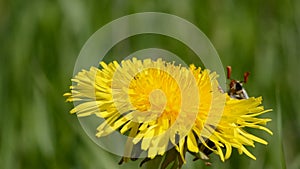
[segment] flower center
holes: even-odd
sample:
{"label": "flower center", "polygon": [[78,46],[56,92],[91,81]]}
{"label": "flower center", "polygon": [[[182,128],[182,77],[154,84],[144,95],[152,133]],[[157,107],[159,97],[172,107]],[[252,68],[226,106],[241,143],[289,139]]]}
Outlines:
{"label": "flower center", "polygon": [[130,101],[133,106],[134,106],[136,110],[140,111],[137,116],[141,117],[142,116],[147,118],[139,118],[145,120],[139,120],[139,122],[146,120],[147,121],[151,121],[156,120],[159,118],[164,118],[174,116],[175,120],[180,110],[181,100],[181,91],[176,80],[167,72],[163,70],[159,69],[152,68],[148,68],[140,72],[132,79],[128,88],[132,91],[129,95]]}
{"label": "flower center", "polygon": [[164,93],[161,89],[156,89],[152,91],[149,96],[150,106],[151,104],[150,111],[150,112],[156,116],[157,117],[159,117],[163,112],[165,108],[167,103],[167,99]]}

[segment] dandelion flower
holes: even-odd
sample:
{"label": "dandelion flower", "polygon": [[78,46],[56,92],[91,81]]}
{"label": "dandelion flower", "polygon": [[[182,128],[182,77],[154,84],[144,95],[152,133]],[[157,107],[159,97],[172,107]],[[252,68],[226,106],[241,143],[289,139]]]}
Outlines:
{"label": "dandelion flower", "polygon": [[265,125],[270,119],[256,117],[269,111],[261,107],[262,97],[238,100],[230,97],[220,89],[217,79],[217,74],[206,69],[196,68],[193,64],[189,68],[166,62],[161,59],[154,61],[150,59],[140,60],[134,58],[130,60],[124,60],[120,64],[115,61],[108,64],[101,62],[101,68],[91,67],[89,71],[84,70],[78,73],[73,80],[74,85],[70,87],[71,92],[65,94],[68,102],[74,102],[78,104],[69,112],[74,113],[79,117],[94,115],[105,120],[99,125],[95,134],[99,138],[117,131],[122,134],[128,136],[126,147],[121,163],[133,159],[139,158],[141,151],[148,153],[142,164],[159,156],[164,156],[160,168],[166,168],[169,164],[179,169],[185,162],[185,155],[187,151],[196,157],[194,159],[208,159],[208,155],[213,152],[223,161],[229,158],[234,147],[240,153],[244,153],[253,159],[256,157],[248,151],[246,146],[254,146],[254,142],[265,144],[268,142],[247,132],[247,128],[253,128],[263,130],[271,134],[273,133]]}

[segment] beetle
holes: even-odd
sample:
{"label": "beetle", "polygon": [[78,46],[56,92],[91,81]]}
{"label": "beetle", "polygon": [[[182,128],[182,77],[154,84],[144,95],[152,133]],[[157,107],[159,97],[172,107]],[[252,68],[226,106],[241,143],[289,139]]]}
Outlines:
{"label": "beetle", "polygon": [[243,81],[239,81],[237,80],[231,79],[231,74],[232,70],[231,66],[227,66],[227,79],[231,80],[229,86],[229,88],[227,92],[230,97],[237,99],[248,99],[249,97],[246,91],[243,87],[243,84],[247,83],[250,72],[245,72],[244,75],[244,79]]}

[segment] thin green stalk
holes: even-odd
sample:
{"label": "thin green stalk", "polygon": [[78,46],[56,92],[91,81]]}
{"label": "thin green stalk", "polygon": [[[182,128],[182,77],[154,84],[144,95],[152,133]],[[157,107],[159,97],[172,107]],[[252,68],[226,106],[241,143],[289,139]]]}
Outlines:
{"label": "thin green stalk", "polygon": [[286,163],[284,149],[282,138],[283,138],[282,135],[282,114],[280,98],[280,91],[278,86],[276,92],[276,97],[277,113],[278,111],[277,117],[278,115],[277,120],[277,127],[279,138],[280,151],[281,163],[282,169],[286,169]]}

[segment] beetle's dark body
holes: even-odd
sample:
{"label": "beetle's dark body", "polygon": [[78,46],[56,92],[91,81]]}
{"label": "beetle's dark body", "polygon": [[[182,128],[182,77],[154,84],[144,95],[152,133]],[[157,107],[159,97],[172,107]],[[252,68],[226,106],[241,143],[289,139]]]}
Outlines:
{"label": "beetle's dark body", "polygon": [[228,94],[231,98],[240,99],[247,99],[249,98],[248,95],[246,91],[243,87],[243,82],[238,81],[234,80],[233,79],[230,83],[229,87],[230,87],[227,93],[228,93]]}

